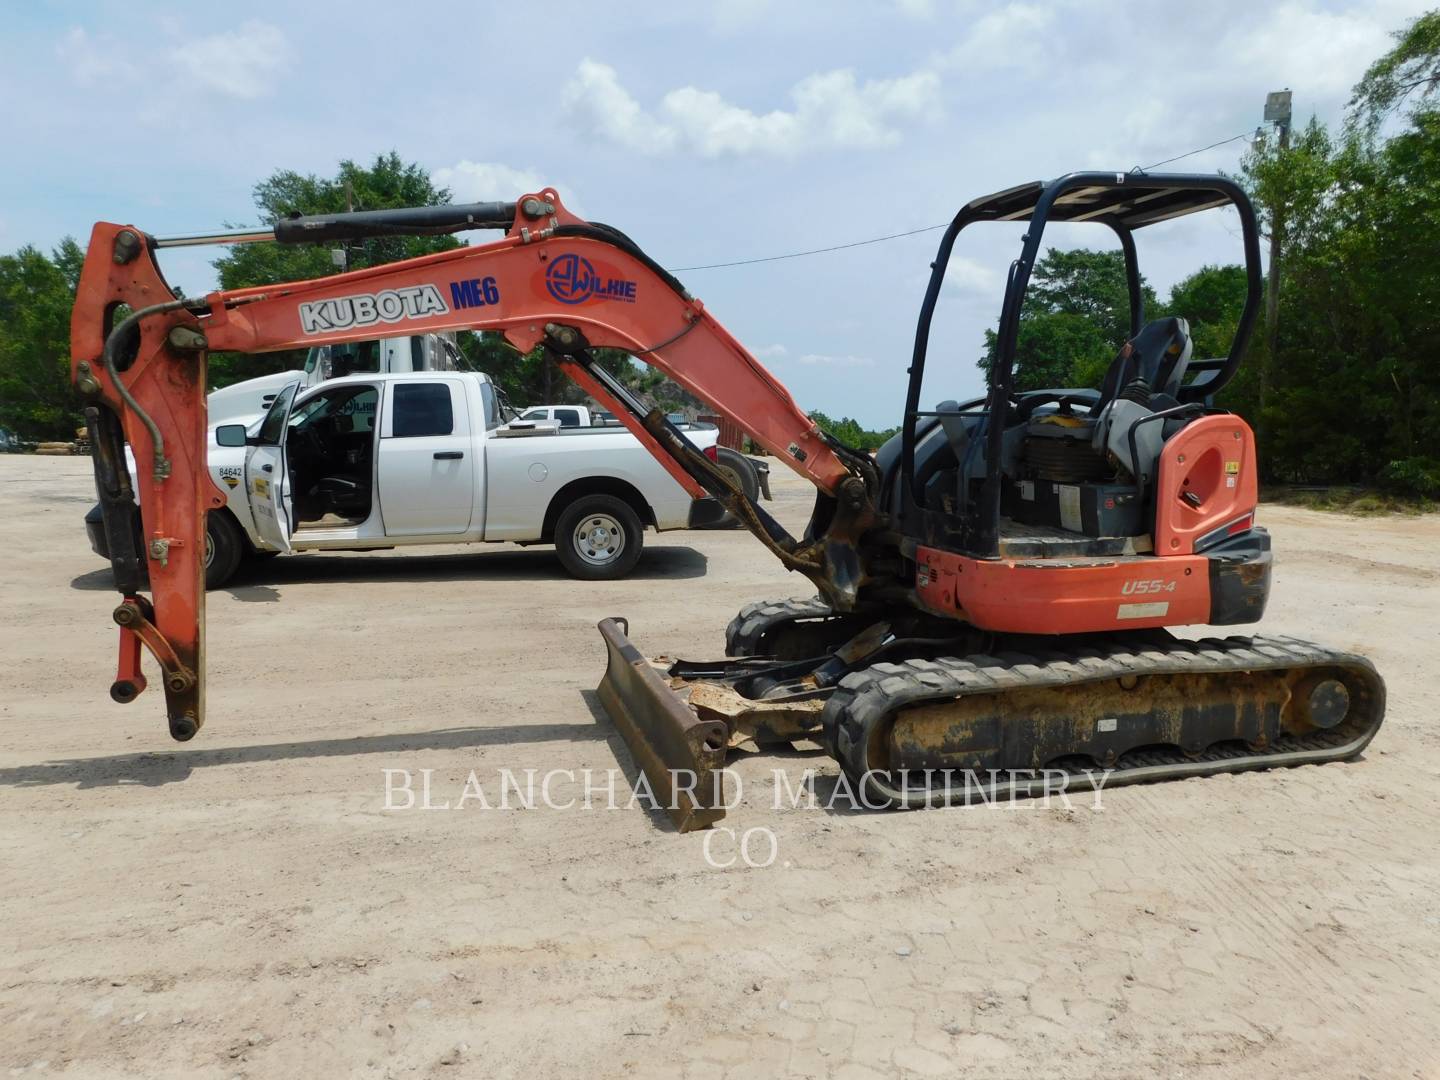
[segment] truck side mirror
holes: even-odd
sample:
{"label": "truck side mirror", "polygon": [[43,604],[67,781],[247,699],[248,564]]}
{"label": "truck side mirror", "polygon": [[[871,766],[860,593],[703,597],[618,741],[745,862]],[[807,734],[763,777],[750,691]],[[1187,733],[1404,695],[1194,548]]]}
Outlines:
{"label": "truck side mirror", "polygon": [[218,426],[215,431],[215,436],[217,444],[222,447],[244,447],[247,443],[247,432],[244,424],[228,424]]}

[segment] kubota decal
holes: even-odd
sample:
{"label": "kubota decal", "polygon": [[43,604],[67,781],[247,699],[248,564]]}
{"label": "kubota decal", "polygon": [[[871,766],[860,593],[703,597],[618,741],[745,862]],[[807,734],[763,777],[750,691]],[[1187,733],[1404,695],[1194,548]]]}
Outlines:
{"label": "kubota decal", "polygon": [[299,304],[299,315],[303,333],[315,334],[366,326],[381,322],[393,323],[408,319],[449,313],[449,309],[439,291],[433,284],[424,284]]}

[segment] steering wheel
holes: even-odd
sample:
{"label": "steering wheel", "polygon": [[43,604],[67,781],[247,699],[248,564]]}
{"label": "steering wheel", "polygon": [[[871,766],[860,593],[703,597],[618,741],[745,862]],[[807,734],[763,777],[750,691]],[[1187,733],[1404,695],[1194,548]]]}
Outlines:
{"label": "steering wheel", "polygon": [[317,458],[322,458],[327,454],[328,450],[324,441],[320,436],[314,424],[305,424],[296,430],[302,437],[307,452]]}

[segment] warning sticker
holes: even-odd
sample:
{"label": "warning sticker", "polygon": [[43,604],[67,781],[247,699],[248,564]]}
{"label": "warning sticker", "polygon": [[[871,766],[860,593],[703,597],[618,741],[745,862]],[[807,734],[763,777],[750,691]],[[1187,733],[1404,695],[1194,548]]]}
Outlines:
{"label": "warning sticker", "polygon": [[1057,489],[1062,529],[1072,532],[1083,532],[1083,525],[1080,498],[1080,490],[1078,486],[1070,485],[1059,485]]}
{"label": "warning sticker", "polygon": [[1237,459],[1236,461],[1227,461],[1225,464],[1225,470],[1227,474],[1238,474],[1240,471],[1240,463]]}

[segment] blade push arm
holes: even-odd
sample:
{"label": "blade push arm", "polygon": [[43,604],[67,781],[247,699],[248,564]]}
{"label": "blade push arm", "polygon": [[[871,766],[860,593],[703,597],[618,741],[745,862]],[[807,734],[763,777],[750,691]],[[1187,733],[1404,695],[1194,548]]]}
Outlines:
{"label": "blade push arm", "polygon": [[[585,222],[566,211],[549,189],[508,204],[485,204],[488,219],[467,227],[461,214],[439,208],[423,222],[393,217],[415,211],[330,216],[311,230],[276,227],[276,240],[386,235],[423,226],[430,232],[497,225],[507,208],[514,214],[504,237],[496,241],[316,280],[212,293],[200,302],[176,299],[152,259],[157,243],[132,228],[100,223],[93,232],[72,318],[72,372],[77,388],[97,412],[96,467],[108,535],[119,533],[135,506],[123,490],[103,497],[124,471],[122,438],[135,450],[144,541],[140,552],[111,549],[119,587],[129,600],[140,586],[134,563],[148,567],[154,612],[135,604],[125,619],[152,614],[155,634],[141,637],[159,658],[154,638],[164,642],[182,671],[166,684],[172,733],[187,738],[203,721],[203,594],[204,514],[225,504],[206,469],[205,354],[213,350],[261,352],[396,335],[467,329],[495,330],[521,352],[544,345],[575,380],[618,417],[693,495],[704,489],[719,498],[790,568],[804,572],[839,609],[850,608],[866,575],[858,537],[875,523],[876,480],[869,459],[839,446],[819,431],[782,386],[685,288],[617,230]],[[622,349],[658,369],[729,419],[822,492],[809,538],[792,538],[656,411],[648,412],[590,356],[592,347]],[[133,313],[112,327],[119,304]]]}

